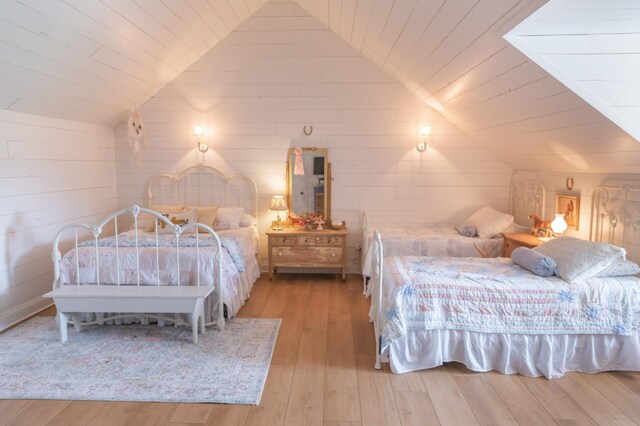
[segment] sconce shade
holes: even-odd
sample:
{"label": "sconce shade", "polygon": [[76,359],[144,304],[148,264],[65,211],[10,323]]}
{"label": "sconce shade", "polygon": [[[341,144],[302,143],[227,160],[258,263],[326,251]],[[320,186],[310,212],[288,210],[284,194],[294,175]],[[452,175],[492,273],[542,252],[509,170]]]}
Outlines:
{"label": "sconce shade", "polygon": [[551,227],[554,234],[560,235],[566,230],[568,226],[565,220],[564,219],[564,215],[561,213],[557,214],[556,214],[554,219],[551,223]]}
{"label": "sconce shade", "polygon": [[427,150],[428,146],[428,139],[432,132],[431,126],[427,124],[423,124],[420,130],[420,136],[422,140],[421,142],[416,145],[416,150],[417,148],[418,152],[423,153]]}
{"label": "sconce shade", "polygon": [[195,125],[193,131],[194,135],[195,135],[199,137],[204,135],[204,127],[201,125]]}
{"label": "sconce shade", "polygon": [[269,210],[276,211],[284,211],[288,210],[288,207],[283,195],[277,195],[273,196],[270,203]]}

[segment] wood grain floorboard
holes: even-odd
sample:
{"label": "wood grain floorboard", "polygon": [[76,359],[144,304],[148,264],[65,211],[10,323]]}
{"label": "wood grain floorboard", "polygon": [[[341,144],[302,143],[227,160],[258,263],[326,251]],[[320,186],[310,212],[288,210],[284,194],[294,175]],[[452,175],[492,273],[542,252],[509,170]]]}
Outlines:
{"label": "wood grain floorboard", "polygon": [[[449,363],[442,367],[394,376],[386,363],[380,371],[373,368],[375,346],[373,328],[368,319],[369,300],[362,296],[362,281],[360,275],[349,275],[345,284],[337,275],[313,275],[280,273],[270,282],[264,273],[255,285],[250,298],[238,313],[239,317],[282,318],[282,324],[261,402],[257,406],[237,405],[153,403],[92,401],[0,400],[0,424],[57,425],[212,425],[251,426],[295,424],[324,426],[490,424],[557,425],[572,426],[640,424],[640,372],[625,372],[591,374],[571,373],[560,379],[551,380],[495,373],[472,373],[461,364]],[[52,308],[38,315],[55,315]]]}

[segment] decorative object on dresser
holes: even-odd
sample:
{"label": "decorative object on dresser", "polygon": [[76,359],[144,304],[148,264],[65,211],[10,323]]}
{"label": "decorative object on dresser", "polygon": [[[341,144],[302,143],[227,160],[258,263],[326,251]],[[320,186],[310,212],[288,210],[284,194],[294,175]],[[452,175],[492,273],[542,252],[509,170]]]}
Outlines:
{"label": "decorative object on dresser", "polygon": [[328,159],[328,148],[298,147],[289,149],[287,160],[287,188],[286,201],[292,217],[301,216],[305,213],[312,213],[321,217],[326,221],[330,222],[331,212],[331,168]]}
{"label": "decorative object on dresser", "polygon": [[324,229],[311,232],[299,229],[290,228],[282,231],[267,232],[268,240],[269,278],[271,279],[279,267],[296,268],[326,268],[341,269],[342,280],[346,280],[346,238],[349,232],[345,229],[336,230],[332,229]]}
{"label": "decorative object on dresser", "polygon": [[537,237],[532,235],[521,232],[516,232],[512,233],[502,233],[504,242],[503,257],[511,258],[511,254],[515,248],[520,247],[533,248],[543,244],[544,241]]}
{"label": "decorative object on dresser", "polygon": [[288,210],[287,204],[284,198],[284,196],[280,195],[274,195],[271,200],[269,210],[277,212],[277,217],[275,222],[275,226],[272,227],[273,230],[282,230],[280,212],[284,212]]}

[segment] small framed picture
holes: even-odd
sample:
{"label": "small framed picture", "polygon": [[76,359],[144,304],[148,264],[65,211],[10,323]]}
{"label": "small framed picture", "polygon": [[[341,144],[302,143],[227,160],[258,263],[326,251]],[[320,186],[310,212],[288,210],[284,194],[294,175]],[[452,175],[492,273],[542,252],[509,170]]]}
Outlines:
{"label": "small framed picture", "polygon": [[556,208],[555,210],[556,214],[560,213],[564,215],[564,219],[568,226],[568,229],[579,230],[580,202],[580,197],[576,195],[558,194],[556,196]]}

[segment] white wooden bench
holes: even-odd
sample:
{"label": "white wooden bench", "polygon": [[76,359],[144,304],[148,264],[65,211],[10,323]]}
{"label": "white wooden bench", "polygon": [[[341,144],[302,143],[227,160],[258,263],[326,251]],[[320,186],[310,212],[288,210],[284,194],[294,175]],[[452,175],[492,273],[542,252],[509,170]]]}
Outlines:
{"label": "white wooden bench", "polygon": [[43,297],[53,299],[58,311],[58,318],[61,342],[65,343],[67,339],[67,327],[69,315],[73,318],[76,331],[81,331],[80,319],[73,317],[84,312],[125,313],[162,313],[191,314],[193,342],[197,344],[199,324],[201,333],[205,333],[204,308],[204,299],[213,292],[214,286],[144,286],[82,285],[66,285],[47,293]]}

